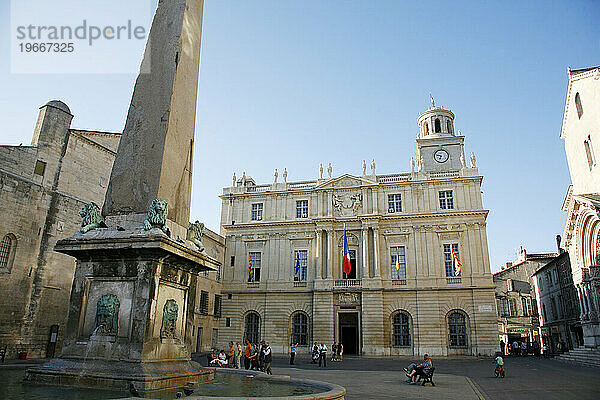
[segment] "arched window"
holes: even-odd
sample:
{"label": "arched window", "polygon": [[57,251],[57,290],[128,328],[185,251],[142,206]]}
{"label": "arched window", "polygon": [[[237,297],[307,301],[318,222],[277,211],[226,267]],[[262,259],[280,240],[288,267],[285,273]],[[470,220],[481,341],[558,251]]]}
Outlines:
{"label": "arched window", "polygon": [[447,122],[447,131],[450,135],[451,134],[453,133],[452,124],[452,123],[449,119]]}
{"label": "arched window", "polygon": [[441,125],[440,120],[436,118],[435,121],[435,133],[441,133]]}
{"label": "arched window", "polygon": [[298,312],[293,315],[292,320],[292,328],[291,343],[297,343],[300,345],[308,345],[308,318],[306,314],[302,312]]}
{"label": "arched window", "polygon": [[575,103],[577,111],[578,117],[580,119],[583,113],[583,110],[581,101],[579,93],[577,92],[575,96]]}
{"label": "arched window", "polygon": [[6,272],[10,273],[12,266],[13,262],[16,243],[16,238],[11,234],[9,234],[4,236],[4,237],[0,243],[0,272]]}
{"label": "arched window", "polygon": [[449,343],[450,347],[463,347],[467,346],[466,319],[464,313],[458,311],[454,311],[448,315],[449,337]]}
{"label": "arched window", "polygon": [[244,339],[250,340],[250,343],[258,343],[260,338],[259,331],[260,321],[260,317],[256,312],[251,312],[246,315],[245,320],[245,324]]}
{"label": "arched window", "polygon": [[424,135],[428,135],[429,131],[428,124],[426,121],[423,126],[423,129]]}
{"label": "arched window", "polygon": [[411,346],[410,327],[410,315],[403,311],[399,311],[393,315],[392,322],[392,326],[393,346]]}

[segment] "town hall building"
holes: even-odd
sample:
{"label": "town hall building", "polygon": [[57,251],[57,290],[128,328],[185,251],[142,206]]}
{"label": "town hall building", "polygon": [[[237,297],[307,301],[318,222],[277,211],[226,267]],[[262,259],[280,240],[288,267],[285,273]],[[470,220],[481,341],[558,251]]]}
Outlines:
{"label": "town hall building", "polygon": [[[283,183],[276,172],[273,184],[258,184],[244,173],[239,179],[234,175],[232,186],[224,189],[222,196],[221,234],[226,239],[226,252],[222,275],[222,314],[219,336],[219,343],[247,339],[254,343],[265,338],[277,353],[287,353],[290,342],[298,343],[306,349],[314,342],[343,343],[345,354],[382,355],[463,355],[492,354],[499,349],[493,280],[490,270],[486,229],[487,210],[483,208],[481,192],[482,177],[478,171],[474,154],[465,161],[464,137],[455,130],[453,112],[436,105],[432,106],[417,118],[419,133],[410,172],[377,176],[374,160],[369,171],[363,160],[362,175],[333,176],[330,164],[326,170],[320,165],[318,179],[287,183],[287,171],[283,171]],[[344,231],[347,237],[352,268],[348,275],[342,271]]]}

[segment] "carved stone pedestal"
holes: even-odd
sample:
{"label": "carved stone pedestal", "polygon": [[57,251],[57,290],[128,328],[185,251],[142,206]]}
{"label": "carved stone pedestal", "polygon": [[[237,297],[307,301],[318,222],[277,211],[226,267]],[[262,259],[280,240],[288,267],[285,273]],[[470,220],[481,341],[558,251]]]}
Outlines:
{"label": "carved stone pedestal", "polygon": [[213,373],[190,360],[193,306],[196,296],[196,283],[199,272],[216,269],[218,262],[196,251],[193,244],[179,238],[185,229],[169,221],[172,239],[159,229],[144,230],[143,214],[106,222],[110,228],[96,229],[58,242],[54,250],[77,257],[77,265],[71,293],[64,343],[61,356],[40,367],[30,369],[26,379],[33,382],[127,390],[133,385],[137,392],[149,391],[182,386],[189,383],[201,383],[213,378]]}

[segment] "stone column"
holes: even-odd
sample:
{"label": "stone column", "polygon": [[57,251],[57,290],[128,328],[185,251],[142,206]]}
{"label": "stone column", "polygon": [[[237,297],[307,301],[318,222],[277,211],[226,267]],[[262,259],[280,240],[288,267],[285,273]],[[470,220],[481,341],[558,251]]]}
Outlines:
{"label": "stone column", "polygon": [[315,276],[314,274],[315,279],[321,279],[323,275],[323,245],[322,240],[323,230],[318,228],[315,232],[316,238],[315,261],[314,266],[315,264]]}
{"label": "stone column", "polygon": [[369,269],[369,257],[368,234],[368,228],[364,228],[362,231],[362,255],[363,261],[362,259],[361,274],[361,278],[367,278],[370,276]]}
{"label": "stone column", "polygon": [[375,277],[379,277],[381,276],[380,271],[380,248],[379,229],[380,228],[376,227],[374,229],[373,227],[374,237],[374,275]]}
{"label": "stone column", "polygon": [[331,229],[327,231],[327,265],[325,269],[324,279],[332,278],[333,277],[332,268],[333,263],[334,239],[334,231],[335,230]]}

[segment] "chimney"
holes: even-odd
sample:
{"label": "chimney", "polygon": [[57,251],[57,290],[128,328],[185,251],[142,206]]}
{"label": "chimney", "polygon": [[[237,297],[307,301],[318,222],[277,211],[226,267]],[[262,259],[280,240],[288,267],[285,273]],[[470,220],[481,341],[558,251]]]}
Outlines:
{"label": "chimney", "polygon": [[513,263],[511,262],[506,262],[506,267],[504,268],[508,268],[512,267]]}

